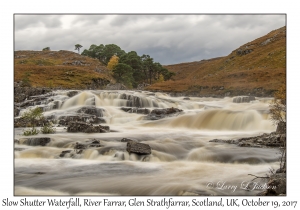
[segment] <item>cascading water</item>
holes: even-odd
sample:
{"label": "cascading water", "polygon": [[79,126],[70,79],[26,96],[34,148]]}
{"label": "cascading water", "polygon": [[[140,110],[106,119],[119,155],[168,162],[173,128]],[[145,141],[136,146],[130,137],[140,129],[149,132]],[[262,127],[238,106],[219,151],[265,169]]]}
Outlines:
{"label": "cascading water", "polygon": [[[246,103],[234,104],[231,98],[220,99],[191,97],[189,101],[160,93],[125,91],[78,91],[77,95],[68,98],[68,91],[57,91],[50,95],[41,103],[35,104],[25,109],[21,110],[20,115],[25,111],[36,106],[43,107],[45,117],[50,117],[59,121],[68,119],[90,121],[95,118],[104,119],[93,123],[110,126],[111,133],[68,133],[65,125],[56,125],[56,134],[40,134],[30,137],[47,137],[51,138],[45,146],[28,144],[28,140],[22,135],[23,128],[15,128],[15,139],[19,141],[15,146],[15,195],[168,195],[181,195],[185,192],[195,192],[201,195],[254,195],[260,191],[247,191],[241,188],[235,191],[207,188],[207,183],[222,181],[232,185],[239,185],[244,181],[252,180],[247,174],[253,174],[262,175],[271,168],[277,168],[279,155],[277,149],[265,148],[245,148],[230,144],[208,142],[213,139],[234,139],[258,135],[276,130],[268,118],[268,104],[266,99],[260,99]],[[176,115],[170,115],[157,120],[149,120],[144,113],[138,113],[138,109],[150,110],[168,108],[172,107],[184,110]],[[152,150],[151,155],[139,155],[127,152],[126,148],[127,142],[120,142],[124,138],[128,138],[138,142],[148,144]],[[90,144],[99,140],[99,146],[91,147],[83,150],[79,153],[74,149],[78,143],[83,145]],[[127,108],[135,108],[135,112],[126,112]]]}

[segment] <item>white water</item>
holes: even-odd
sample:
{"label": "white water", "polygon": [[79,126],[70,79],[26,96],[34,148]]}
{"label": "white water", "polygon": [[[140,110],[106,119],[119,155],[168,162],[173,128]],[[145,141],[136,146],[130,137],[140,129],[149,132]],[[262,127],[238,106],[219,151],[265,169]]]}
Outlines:
{"label": "white water", "polygon": [[[84,91],[68,99],[65,91],[58,91],[52,98],[59,101],[60,109],[51,110],[51,104],[42,105],[46,111],[44,116],[73,116],[80,107],[94,105],[98,108],[104,109],[103,116],[112,132],[108,133],[67,133],[65,127],[56,127],[57,132],[53,134],[40,134],[36,137],[51,137],[51,142],[46,146],[28,146],[23,144],[22,128],[15,128],[15,139],[20,140],[20,144],[15,144],[15,195],[180,195],[186,191],[193,192],[203,195],[255,195],[259,190],[248,190],[240,189],[241,183],[248,182],[253,178],[246,174],[264,175],[272,168],[276,169],[280,166],[278,162],[279,152],[275,149],[249,148],[239,147],[235,145],[209,142],[213,139],[234,139],[272,132],[276,129],[268,119],[268,104],[266,99],[261,99],[248,103],[234,104],[231,98],[218,99],[214,98],[197,98],[191,97],[189,101],[182,98],[176,98],[160,93],[124,91]],[[145,115],[124,112],[119,108],[131,105],[151,109],[172,107],[182,109],[183,113],[177,116],[154,121],[144,120]],[[120,142],[121,138],[131,138],[150,145],[153,154],[146,156],[140,156],[133,154],[128,154],[126,150],[126,143]],[[84,150],[82,154],[77,154],[72,158],[67,155],[63,158],[58,157],[63,150],[72,150],[76,142],[89,142],[93,139],[100,140],[102,147]],[[238,186],[236,190],[218,189],[217,182],[232,186]],[[208,187],[209,182],[215,183],[215,188]]]}

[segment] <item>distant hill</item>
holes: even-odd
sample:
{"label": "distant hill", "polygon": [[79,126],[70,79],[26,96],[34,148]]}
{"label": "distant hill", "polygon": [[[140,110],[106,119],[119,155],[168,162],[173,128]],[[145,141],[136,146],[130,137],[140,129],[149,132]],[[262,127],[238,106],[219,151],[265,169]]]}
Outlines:
{"label": "distant hill", "polygon": [[258,96],[271,96],[278,87],[285,82],[286,78],[286,27],[282,27],[269,33],[264,36],[247,43],[241,46],[237,49],[231,52],[228,56],[193,62],[163,66],[169,70],[176,73],[172,80],[154,84],[148,87],[147,90],[158,91],[162,91],[185,94],[203,96],[219,95],[226,96],[251,94]]}
{"label": "distant hill", "polygon": [[109,70],[99,60],[68,51],[60,50],[62,51],[15,51],[14,56],[14,81],[17,82],[29,83],[33,87],[47,87],[76,89],[97,88],[101,88],[109,83],[114,81]]}

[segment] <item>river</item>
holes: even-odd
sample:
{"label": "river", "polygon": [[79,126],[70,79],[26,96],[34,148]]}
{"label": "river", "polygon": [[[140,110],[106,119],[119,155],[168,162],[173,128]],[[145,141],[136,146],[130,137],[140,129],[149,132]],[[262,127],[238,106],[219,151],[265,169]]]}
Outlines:
{"label": "river", "polygon": [[[204,195],[254,195],[262,190],[255,188],[255,183],[250,183],[253,178],[247,174],[263,176],[271,169],[278,169],[280,152],[275,148],[257,148],[239,147],[234,144],[217,143],[208,141],[214,139],[237,139],[243,137],[255,136],[275,131],[268,113],[270,98],[257,98],[249,103],[233,103],[233,98],[229,97],[221,98],[210,98],[190,97],[188,101],[182,97],[172,97],[166,94],[143,91],[96,91],[92,90],[80,91],[76,96],[68,97],[68,90],[59,90],[48,96],[44,103],[36,106],[44,107],[44,116],[51,116],[56,119],[60,117],[78,115],[78,110],[83,107],[92,106],[99,108],[101,116],[109,127],[111,132],[107,133],[68,133],[65,126],[56,126],[56,134],[39,134],[33,137],[50,137],[52,141],[45,146],[33,146],[22,144],[25,138],[22,134],[24,128],[15,128],[15,139],[21,142],[15,145],[14,164],[14,179],[15,195],[165,195],[187,195],[191,194]],[[157,120],[147,120],[143,114],[124,112],[120,107],[137,106],[151,110],[159,108],[176,108],[184,110],[180,114]],[[151,155],[138,155],[126,152],[126,143],[119,141],[123,138],[129,138],[149,145],[152,149]],[[80,155],[60,157],[61,152],[68,149],[73,150],[75,144],[96,140],[100,140],[101,147],[84,150]]]}

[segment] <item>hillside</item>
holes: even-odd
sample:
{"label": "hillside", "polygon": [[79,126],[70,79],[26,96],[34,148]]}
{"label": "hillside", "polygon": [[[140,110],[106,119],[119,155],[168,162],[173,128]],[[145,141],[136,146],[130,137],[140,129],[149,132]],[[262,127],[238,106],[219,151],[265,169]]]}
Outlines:
{"label": "hillside", "polygon": [[266,35],[245,44],[230,53],[228,56],[193,62],[163,66],[170,71],[176,73],[172,80],[154,84],[148,87],[148,90],[157,91],[163,91],[183,94],[204,96],[207,95],[233,95],[250,94],[258,96],[270,96],[279,86],[285,82],[286,78],[286,27],[272,31]]}
{"label": "hillside", "polygon": [[100,88],[106,85],[111,81],[114,82],[110,71],[101,63],[96,59],[85,56],[83,56],[73,52],[61,50],[62,51],[15,51],[14,56],[14,81],[17,82],[23,81],[24,84],[28,84],[34,87],[47,87],[64,88],[77,89],[96,88]]}

